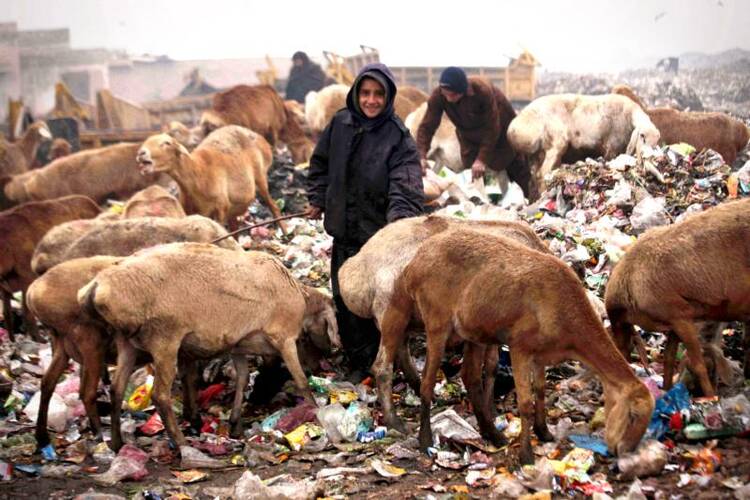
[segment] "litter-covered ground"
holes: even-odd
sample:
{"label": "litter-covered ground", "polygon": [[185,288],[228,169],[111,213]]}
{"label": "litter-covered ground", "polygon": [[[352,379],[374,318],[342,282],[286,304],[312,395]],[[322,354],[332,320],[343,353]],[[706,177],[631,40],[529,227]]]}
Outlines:
{"label": "litter-covered ground", "polygon": [[[372,379],[357,385],[341,380],[340,356],[322,360],[309,378],[318,407],[303,402],[290,382],[278,388],[254,375],[246,392],[243,438],[230,439],[228,421],[234,391],[232,365],[224,358],[204,365],[199,399],[203,427],[187,433],[190,446],[177,451],[169,446],[162,424],[150,401],[151,377],[146,368],[133,373],[126,396],[123,429],[128,444],[117,454],[93,440],[77,394],[80,373],[73,363],[51,399],[49,422],[54,444],[37,453],[33,435],[40,381],[51,356],[49,345],[32,342],[20,334],[12,344],[4,330],[0,331],[0,497],[111,498],[102,495],[139,498],[371,498],[389,495],[395,498],[575,497],[672,498],[750,498],[750,389],[739,371],[740,325],[718,325],[724,344],[712,355],[727,368],[720,379],[720,397],[710,400],[694,398],[687,392],[692,382],[687,376],[665,395],[661,389],[661,334],[642,332],[652,361],[647,371],[634,361],[633,367],[659,401],[648,432],[638,452],[618,459],[607,455],[603,440],[603,407],[600,383],[577,364],[567,363],[547,370],[547,414],[555,442],[535,442],[536,465],[521,467],[517,460],[519,421],[508,365],[498,367],[496,424],[509,440],[508,446],[496,449],[480,438],[453,359],[447,362],[437,388],[432,420],[437,441],[429,456],[419,453],[416,435],[419,397],[397,377],[394,390],[398,412],[413,429],[407,437],[382,426]],[[750,164],[743,155],[736,172],[711,151],[697,152],[687,145],[673,145],[640,159],[623,155],[611,161],[590,160],[560,167],[550,180],[550,189],[540,201],[519,211],[500,208],[515,202],[492,186],[472,186],[461,176],[450,177],[457,198],[445,194],[437,211],[458,217],[526,219],[549,244],[553,252],[575,268],[593,297],[601,299],[612,267],[638,235],[651,227],[668,224],[731,198],[750,195]],[[239,238],[244,247],[267,251],[280,257],[299,279],[317,286],[328,286],[331,241],[317,222],[292,218],[286,237],[274,228],[258,228]],[[277,195],[293,213],[305,171],[280,163],[272,174]],[[419,367],[423,362],[423,340],[415,339],[412,348]],[[108,392],[100,391],[100,414],[109,414]],[[252,207],[251,218],[266,219],[263,207]],[[178,415],[183,407],[177,389],[173,403]],[[254,401],[259,391],[268,392],[270,401]]]}

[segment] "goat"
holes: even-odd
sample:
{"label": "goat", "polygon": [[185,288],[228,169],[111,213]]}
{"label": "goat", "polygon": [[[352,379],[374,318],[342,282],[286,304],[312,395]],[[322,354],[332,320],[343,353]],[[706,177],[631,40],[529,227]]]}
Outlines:
{"label": "goat", "polygon": [[430,413],[436,374],[446,343],[452,335],[465,339],[467,348],[463,374],[482,434],[497,444],[503,441],[485,406],[481,379],[483,344],[505,344],[509,345],[522,424],[520,460],[523,464],[534,463],[529,436],[532,427],[541,439],[551,439],[544,411],[544,366],[570,358],[580,360],[598,374],[604,387],[607,424],[605,439],[610,451],[619,454],[633,450],[646,430],[654,407],[654,400],[645,385],[639,381],[608,335],[587,297],[579,279],[567,265],[555,257],[532,250],[507,238],[490,236],[460,229],[437,235],[420,249],[399,278],[382,324],[381,348],[374,366],[385,366],[392,362],[395,349],[402,342],[405,328],[416,311],[424,320],[427,334],[427,357],[420,393],[422,403],[419,440],[423,450],[432,445]]}
{"label": "goat", "polygon": [[[103,271],[79,291],[79,303],[102,318],[114,329],[118,355],[117,371],[113,383],[112,435],[119,437],[119,409],[126,383],[133,367],[136,347],[152,355],[155,369],[153,399],[173,441],[181,446],[187,443],[177,425],[171,404],[171,387],[175,376],[177,352],[189,358],[207,358],[229,351],[235,359],[246,354],[273,355],[280,353],[299,390],[311,401],[312,396],[298,357],[296,341],[303,329],[315,337],[323,337],[336,347],[340,344],[331,300],[316,290],[299,284],[276,258],[260,252],[235,252],[206,244],[176,243],[151,248],[129,257],[116,266]],[[238,375],[237,388],[247,385],[247,369]],[[237,424],[240,412],[232,412],[231,423]],[[236,399],[242,400],[242,391],[237,391]]]}

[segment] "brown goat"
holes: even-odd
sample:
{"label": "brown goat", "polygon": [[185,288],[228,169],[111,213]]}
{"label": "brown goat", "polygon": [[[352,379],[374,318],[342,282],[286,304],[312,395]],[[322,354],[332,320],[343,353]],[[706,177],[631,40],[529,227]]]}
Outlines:
{"label": "brown goat", "polygon": [[0,138],[0,177],[10,176],[20,174],[30,170],[35,159],[38,148],[43,142],[52,140],[52,136],[46,124],[40,120],[31,125],[20,139],[13,143],[9,142],[3,138]]}
{"label": "brown goat", "polygon": [[[77,300],[77,291],[94,278],[99,272],[122,261],[123,257],[97,256],[67,261],[55,267],[32,283],[28,291],[28,304],[31,311],[43,324],[51,329],[52,360],[41,381],[41,397],[35,433],[38,448],[42,448],[49,443],[47,424],[49,401],[61,375],[66,368],[71,358],[81,365],[80,399],[83,403],[96,439],[102,441],[101,423],[96,406],[96,395],[101,373],[106,363],[112,363],[116,355],[111,337],[106,330],[106,324],[83,311]],[[183,415],[196,429],[200,429],[196,399],[197,372],[189,361],[180,358],[184,407]],[[137,364],[144,364],[151,360],[145,353],[139,352]],[[247,371],[247,362],[243,358],[240,363]],[[243,367],[236,366],[238,373]]]}
{"label": "brown goat", "polygon": [[161,176],[155,175],[141,176],[136,167],[136,155],[140,145],[124,143],[91,150],[81,151],[56,160],[44,167],[6,180],[2,190],[7,205],[21,203],[27,201],[38,201],[56,198],[73,194],[81,194],[101,203],[111,196],[121,199],[125,199],[134,193],[160,180]]}
{"label": "brown goat", "polygon": [[72,152],[72,146],[66,139],[62,138],[55,138],[52,142],[47,157],[48,161],[53,161],[60,158],[70,155]]}
{"label": "brown goat", "polygon": [[[38,244],[32,259],[32,267],[40,275],[60,263],[73,259],[98,255],[127,256],[141,249],[160,244],[180,241],[209,242],[217,238],[227,235],[227,231],[213,220],[197,215],[184,218],[168,218],[148,217],[108,221],[77,221],[59,226],[50,231]],[[241,246],[232,238],[226,238],[217,243],[220,247],[232,250],[242,250]],[[92,222],[88,227],[81,222]]]}
{"label": "brown goat", "polygon": [[165,189],[158,185],[152,185],[136,193],[126,202],[122,215],[122,219],[127,219],[139,217],[162,217],[181,218],[187,216],[178,199],[173,196]]}
{"label": "brown goat", "polygon": [[[503,221],[473,221],[441,216],[424,216],[405,219],[390,224],[376,233],[356,255],[346,261],[339,274],[339,284],[342,297],[348,308],[360,317],[374,319],[380,329],[383,322],[383,317],[391,300],[396,281],[421,248],[428,244],[433,237],[449,230],[462,228],[476,231],[483,234],[508,237],[528,247],[541,252],[550,253],[545,244],[526,223]],[[378,396],[386,424],[403,432],[407,431],[396,416],[392,403],[393,364],[373,370],[377,375]],[[407,379],[415,391],[419,390],[420,381],[409,352],[408,343],[404,342],[396,350],[397,360]],[[487,399],[485,403],[488,407],[495,408],[491,404],[494,393],[494,384],[497,349],[489,349],[485,385],[489,390],[485,392]],[[423,326],[422,318],[416,316],[411,320],[415,326]]]}
{"label": "brown goat", "polygon": [[80,399],[83,403],[96,439],[102,441],[101,423],[96,406],[96,391],[103,369],[108,342],[102,323],[82,313],[77,300],[77,291],[96,276],[98,272],[122,260],[118,257],[99,256],[91,258],[78,259],[61,264],[33,282],[28,289],[27,300],[29,310],[45,325],[52,329],[50,337],[53,355],[50,365],[42,378],[40,403],[36,431],[38,449],[50,444],[47,426],[49,401],[61,375],[66,368],[71,358],[81,364]]}
{"label": "brown goat", "polygon": [[[624,355],[628,355],[634,334],[633,325],[638,325],[649,331],[670,331],[664,357],[664,388],[671,386],[678,340],[686,346],[689,367],[696,376],[704,395],[713,396],[715,391],[709,379],[698,334],[697,321],[750,321],[750,203],[750,198],[720,205],[670,226],[651,229],[637,239],[613,270],[605,294],[605,303],[615,341]],[[745,348],[745,369],[747,370],[749,354]]]}
{"label": "brown goat", "polygon": [[[95,217],[100,210],[92,200],[84,196],[75,195],[53,200],[26,203],[0,213],[0,248],[0,281],[3,297],[3,315],[7,329],[11,335],[15,332],[10,301],[13,293],[20,290],[24,293],[36,276],[31,269],[30,264],[35,247],[47,231],[56,225],[67,221]],[[24,314],[25,323],[33,330],[33,322]]]}
{"label": "brown goat", "polygon": [[413,86],[406,85],[398,87],[398,94],[410,100],[413,104],[415,109],[428,100],[429,96],[428,94],[418,88]]}
{"label": "brown goat", "polygon": [[617,85],[612,89],[612,93],[626,96],[638,104],[648,115],[651,120],[661,133],[661,141],[666,144],[685,142],[693,146],[698,150],[709,148],[719,153],[727,164],[733,164],[739,152],[747,146],[750,139],[750,131],[745,124],[723,113],[717,112],[703,112],[681,111],[666,107],[648,108],[628,85]]}
{"label": "brown goat", "polygon": [[264,137],[274,148],[278,141],[285,143],[290,150],[293,160],[297,164],[308,161],[313,151],[313,144],[306,136],[295,117],[293,112],[285,107],[283,100],[270,85],[239,85],[214,95],[213,109],[204,113],[201,121],[204,137],[218,127],[226,125],[239,125],[250,129]]}
{"label": "brown goat", "polygon": [[[189,358],[209,358],[228,351],[235,357],[251,354],[271,356],[280,353],[299,390],[312,401],[312,396],[298,357],[296,341],[303,329],[310,328],[310,335],[325,339],[335,346],[340,346],[331,299],[324,299],[317,290],[300,285],[277,259],[261,252],[234,252],[206,244],[178,243],[155,247],[145,250],[102,272],[79,292],[79,302],[88,310],[95,311],[114,329],[118,353],[118,366],[113,385],[112,436],[119,441],[119,409],[126,383],[133,367],[135,348],[143,349],[153,357],[155,372],[153,398],[170,436],[179,446],[186,444],[184,436],[177,426],[171,403],[171,388],[175,376],[177,352]],[[236,384],[241,388],[247,384],[246,370]],[[233,411],[231,421],[239,426],[239,414]],[[242,391],[237,391],[236,398],[242,399]]]}
{"label": "brown goat", "polygon": [[463,376],[482,434],[496,443],[502,442],[502,436],[494,426],[483,400],[481,376],[482,368],[482,344],[505,344],[509,345],[522,424],[520,460],[525,464],[534,462],[530,441],[531,427],[542,440],[552,437],[547,427],[544,406],[545,366],[572,358],[589,366],[601,379],[604,389],[607,426],[605,439],[611,452],[620,454],[634,449],[645,432],[655,403],[646,386],[639,381],[612,341],[587,298],[580,281],[571,269],[555,257],[532,250],[507,238],[489,236],[466,230],[454,230],[436,236],[420,249],[397,282],[391,303],[383,319],[381,345],[376,365],[391,364],[396,347],[401,344],[406,327],[415,311],[424,319],[427,333],[427,356],[421,388],[420,446],[423,450],[432,445],[430,412],[437,370],[447,341],[452,336],[459,336],[468,343]]}
{"label": "brown goat", "polygon": [[[276,218],[282,215],[269,192],[267,174],[272,162],[271,147],[263,137],[246,128],[234,125],[220,128],[213,132],[190,154],[183,145],[167,134],[160,134],[149,137],[137,152],[138,166],[145,175],[161,172],[171,175],[179,185],[189,212],[211,217],[221,223],[229,225],[231,230],[240,226],[236,218],[245,214],[250,203],[255,199],[256,190]],[[286,225],[280,224],[284,232]]]}

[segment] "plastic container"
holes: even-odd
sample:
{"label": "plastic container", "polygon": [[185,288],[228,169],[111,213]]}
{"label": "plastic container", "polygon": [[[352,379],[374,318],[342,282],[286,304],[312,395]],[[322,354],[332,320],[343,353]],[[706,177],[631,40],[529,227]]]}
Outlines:
{"label": "plastic container", "polygon": [[151,399],[151,395],[153,391],[153,383],[154,377],[150,374],[146,377],[146,382],[135,389],[128,400],[128,408],[132,411],[142,411],[150,405]]}

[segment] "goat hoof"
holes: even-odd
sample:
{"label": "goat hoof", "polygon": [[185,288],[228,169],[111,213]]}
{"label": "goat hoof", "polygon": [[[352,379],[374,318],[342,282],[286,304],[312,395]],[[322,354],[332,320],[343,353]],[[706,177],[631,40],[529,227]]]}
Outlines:
{"label": "goat hoof", "polygon": [[424,454],[428,454],[428,449],[433,446],[432,437],[428,435],[424,435],[420,432],[419,441],[420,449]]}
{"label": "goat hoof", "polygon": [[387,427],[394,429],[402,434],[407,435],[409,434],[409,430],[403,421],[399,418],[394,416],[395,417],[385,419],[385,423]]}
{"label": "goat hoof", "polygon": [[522,465],[534,465],[534,456],[530,446],[523,446],[523,444],[519,452],[519,460]]}
{"label": "goat hoof", "polygon": [[543,428],[535,429],[535,433],[540,440],[544,442],[550,442],[556,440],[552,434],[549,430],[546,425]]}
{"label": "goat hoof", "polygon": [[504,446],[506,443],[504,436],[498,431],[489,433],[490,434],[485,438],[488,440],[492,443],[493,446],[498,447]]}
{"label": "goat hoof", "polygon": [[200,427],[197,427],[191,424],[191,425],[185,428],[184,430],[185,434],[189,435],[190,436],[199,436],[200,434]]}

